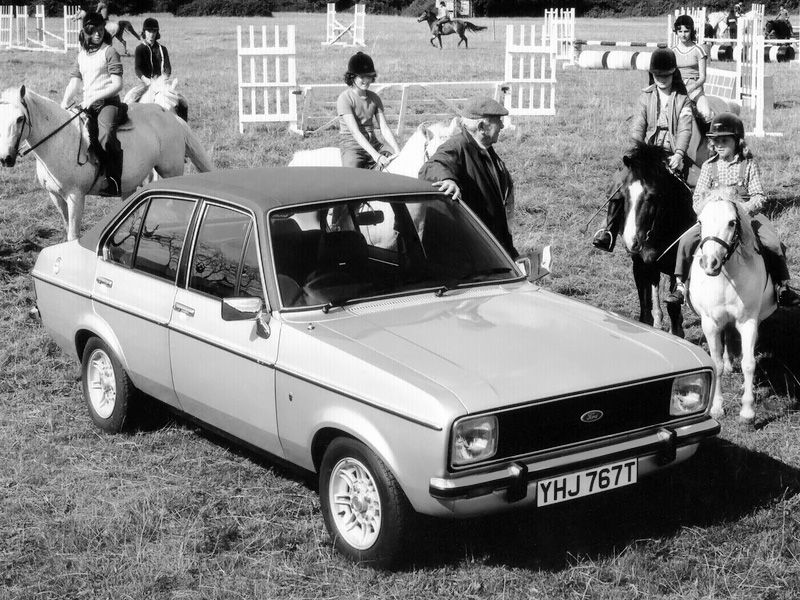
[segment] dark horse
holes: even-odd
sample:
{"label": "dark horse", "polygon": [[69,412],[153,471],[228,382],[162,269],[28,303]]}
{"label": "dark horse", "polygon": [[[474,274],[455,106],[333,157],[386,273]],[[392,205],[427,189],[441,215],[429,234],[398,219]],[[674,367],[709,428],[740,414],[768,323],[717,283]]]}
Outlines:
{"label": "dark horse", "polygon": [[[667,153],[660,147],[637,143],[623,158],[623,167],[618,171],[610,201],[624,202],[624,227],[621,237],[632,258],[634,279],[638,293],[640,305],[639,321],[660,328],[662,316],[659,294],[659,285],[662,273],[670,275],[670,287],[674,286],[674,271],[678,238],[697,220],[692,205],[692,193],[689,187],[666,167]],[[672,334],[683,338],[682,316],[680,305],[668,303],[667,310],[670,320],[670,330]]]}
{"label": "dark horse", "polygon": [[123,38],[123,34],[127,32],[131,33],[137,40],[141,39],[139,34],[135,30],[129,21],[125,20],[112,21],[108,20],[105,25],[105,29],[112,37],[112,38],[117,40],[123,45],[124,53],[127,57],[129,55],[126,43]]}
{"label": "dark horse", "polygon": [[443,24],[440,33],[438,27],[435,23],[437,19],[436,15],[432,10],[428,9],[419,16],[417,20],[419,22],[426,21],[430,29],[432,36],[430,40],[431,45],[435,47],[434,40],[438,40],[439,45],[439,49],[442,49],[442,43],[441,39],[442,35],[449,35],[455,33],[459,34],[460,40],[456,46],[460,46],[462,41],[468,49],[468,40],[464,32],[468,30],[477,32],[487,29],[485,26],[478,26],[468,21],[457,19]]}
{"label": "dark horse", "polygon": [[785,40],[793,38],[793,29],[791,24],[789,21],[779,20],[770,20],[765,23],[765,37],[768,39],[774,39]]}

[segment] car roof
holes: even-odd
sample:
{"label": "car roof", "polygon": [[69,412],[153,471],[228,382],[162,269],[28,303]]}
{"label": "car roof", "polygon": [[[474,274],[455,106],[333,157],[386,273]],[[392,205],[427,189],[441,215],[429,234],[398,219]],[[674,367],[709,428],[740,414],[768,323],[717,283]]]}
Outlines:
{"label": "car roof", "polygon": [[311,202],[400,195],[440,193],[428,182],[409,177],[362,169],[338,167],[261,167],[240,169],[224,169],[157,180],[149,184],[134,194],[117,210],[111,211],[80,238],[79,244],[94,249],[107,225],[136,198],[145,193],[168,193],[185,194],[215,199],[228,200],[259,213],[284,206]]}
{"label": "car roof", "polygon": [[335,167],[263,167],[257,168],[216,170],[205,173],[162,179],[145,186],[147,190],[190,194],[232,200],[257,212],[266,211],[277,207],[311,202],[388,195],[426,193],[436,192],[431,183],[409,177],[362,169]]}

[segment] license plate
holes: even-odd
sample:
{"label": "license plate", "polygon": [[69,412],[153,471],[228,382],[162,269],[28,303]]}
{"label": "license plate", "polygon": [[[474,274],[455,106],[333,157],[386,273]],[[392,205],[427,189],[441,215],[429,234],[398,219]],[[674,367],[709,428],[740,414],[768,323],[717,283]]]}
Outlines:
{"label": "license plate", "polygon": [[537,506],[540,507],[558,503],[637,483],[638,464],[636,458],[622,462],[606,465],[583,471],[539,481],[537,485]]}

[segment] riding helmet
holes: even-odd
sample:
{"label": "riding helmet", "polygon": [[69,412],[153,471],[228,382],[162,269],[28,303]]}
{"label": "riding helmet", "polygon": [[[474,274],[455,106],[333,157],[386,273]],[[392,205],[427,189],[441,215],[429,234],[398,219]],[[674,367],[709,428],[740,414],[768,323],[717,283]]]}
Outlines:
{"label": "riding helmet", "polygon": [[82,27],[85,31],[87,28],[92,29],[96,27],[104,27],[106,21],[99,13],[93,12],[89,12],[83,19],[82,23]]}
{"label": "riding helmet", "polygon": [[349,59],[347,71],[355,75],[375,75],[376,72],[373,61],[370,56],[362,52],[358,52]]}
{"label": "riding helmet", "polygon": [[652,53],[649,66],[649,72],[656,76],[667,76],[673,74],[677,68],[676,58],[674,53],[672,50],[664,48],[658,48]]}
{"label": "riding helmet", "polygon": [[728,112],[718,113],[712,120],[706,137],[711,138],[726,136],[732,136],[739,140],[744,139],[745,133],[743,123],[739,117],[732,113]]}
{"label": "riding helmet", "polygon": [[150,31],[155,33],[155,38],[156,40],[160,39],[159,25],[158,21],[154,18],[149,18],[145,19],[143,23],[141,36],[143,39],[145,35],[144,32],[146,31]]}

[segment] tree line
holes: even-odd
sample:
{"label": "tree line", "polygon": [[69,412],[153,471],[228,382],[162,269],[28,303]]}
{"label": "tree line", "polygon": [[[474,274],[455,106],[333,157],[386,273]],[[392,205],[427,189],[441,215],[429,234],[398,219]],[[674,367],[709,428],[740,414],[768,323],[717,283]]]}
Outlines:
{"label": "tree line", "polygon": [[[705,2],[687,2],[675,0],[472,0],[473,15],[477,17],[493,17],[514,16],[541,17],[546,8],[576,8],[576,15],[593,17],[610,16],[655,16],[667,14],[677,7],[689,4],[704,5],[709,10],[727,10],[731,8],[735,0],[709,0]],[[328,0],[110,0],[110,14],[137,14],[155,12],[166,12],[181,16],[270,16],[277,11],[306,12],[326,12]],[[440,0],[363,0],[369,13],[417,16],[424,10],[433,7]],[[62,14],[64,2],[53,0],[17,0],[15,4],[44,4],[49,15],[58,16]],[[791,11],[796,11],[799,0],[770,0],[765,3],[767,14],[776,14],[780,5],[785,5]],[[65,4],[80,4],[87,8],[96,7],[96,2],[84,2],[74,1]],[[751,2],[744,1],[746,9]],[[337,0],[346,4],[348,0]]]}

